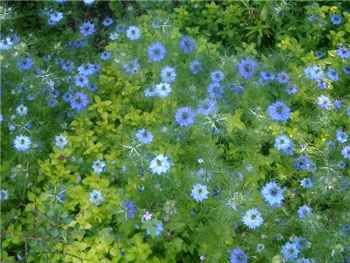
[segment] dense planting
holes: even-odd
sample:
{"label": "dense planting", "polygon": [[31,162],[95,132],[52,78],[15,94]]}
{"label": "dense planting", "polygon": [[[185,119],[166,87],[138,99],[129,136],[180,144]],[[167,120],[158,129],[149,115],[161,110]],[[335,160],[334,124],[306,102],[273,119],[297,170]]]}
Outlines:
{"label": "dense planting", "polygon": [[[98,2],[85,0],[81,2],[58,1],[26,4],[32,8],[24,10],[25,3],[3,5],[3,20],[6,25],[0,42],[2,71],[1,94],[1,262],[220,262],[243,263],[249,262],[344,263],[350,261],[350,134],[350,16],[345,3],[283,2],[161,3],[153,2]],[[37,22],[37,27],[26,27],[18,20]],[[250,19],[242,23],[248,13]],[[23,18],[27,11],[30,18]]]}

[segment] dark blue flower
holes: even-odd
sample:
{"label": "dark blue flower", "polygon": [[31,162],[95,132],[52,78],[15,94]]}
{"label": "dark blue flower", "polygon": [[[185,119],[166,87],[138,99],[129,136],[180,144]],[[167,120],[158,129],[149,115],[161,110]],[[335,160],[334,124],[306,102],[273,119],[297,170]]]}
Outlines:
{"label": "dark blue flower", "polygon": [[337,14],[334,14],[330,16],[331,23],[334,25],[340,25],[342,22],[342,16],[341,16]]}

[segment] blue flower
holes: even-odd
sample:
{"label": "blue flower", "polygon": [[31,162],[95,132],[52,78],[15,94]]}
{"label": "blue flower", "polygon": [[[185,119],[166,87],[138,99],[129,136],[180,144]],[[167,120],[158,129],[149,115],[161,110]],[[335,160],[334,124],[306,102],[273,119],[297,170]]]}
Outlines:
{"label": "blue flower", "polygon": [[104,198],[101,192],[97,190],[94,190],[89,193],[89,201],[94,204],[98,206],[99,205],[103,203],[104,202]]}
{"label": "blue flower", "polygon": [[191,126],[195,121],[195,112],[189,107],[182,107],[177,110],[175,114],[175,119],[178,124],[183,127]]}
{"label": "blue flower", "polygon": [[64,190],[62,191],[56,195],[56,200],[57,200],[62,203],[63,203],[65,198],[65,194],[66,190]]}
{"label": "blue flower", "polygon": [[134,41],[140,39],[141,35],[141,33],[140,29],[136,26],[131,26],[127,28],[126,33],[126,37],[131,40]]}
{"label": "blue flower", "polygon": [[304,70],[304,73],[307,78],[311,80],[320,80],[324,77],[324,73],[321,67],[317,65],[313,65],[308,67],[307,66]]}
{"label": "blue flower", "polygon": [[289,77],[287,73],[285,72],[281,72],[277,74],[276,78],[277,82],[282,83],[280,84],[285,84],[289,82]]}
{"label": "blue flower", "polygon": [[213,83],[217,83],[222,81],[223,80],[225,76],[223,72],[220,70],[216,70],[212,72],[211,71],[210,77]]}
{"label": "blue flower", "polygon": [[[169,83],[160,83],[156,85],[154,90],[149,90],[149,92],[147,92],[149,96],[158,96],[162,98],[164,98],[170,95],[171,91],[172,91],[171,87]],[[147,91],[146,89],[145,93]],[[145,94],[146,96],[146,93]]]}
{"label": "blue flower", "polygon": [[273,73],[264,71],[261,71],[260,74],[260,79],[264,82],[270,81],[274,80],[275,77]]}
{"label": "blue flower", "polygon": [[305,171],[313,171],[315,168],[315,164],[310,160],[308,156],[304,155],[301,156],[294,160],[294,168],[295,166],[296,170]]}
{"label": "blue flower", "polygon": [[327,71],[327,75],[330,80],[335,81],[339,80],[339,76],[336,70],[332,68],[329,68]]}
{"label": "blue flower", "polygon": [[209,99],[206,100],[200,103],[197,109],[197,112],[205,116],[209,115],[215,112],[216,108],[216,104],[215,100]]}
{"label": "blue flower", "polygon": [[126,210],[128,219],[133,219],[135,216],[137,212],[137,208],[133,202],[128,200],[123,202],[123,206]]}
{"label": "blue flower", "polygon": [[145,129],[139,129],[138,131],[137,129],[136,135],[136,139],[141,143],[146,144],[150,144],[153,140],[153,134],[149,131]]}
{"label": "blue flower", "polygon": [[297,247],[297,245],[293,242],[287,242],[286,244],[282,246],[282,248],[281,252],[286,261],[293,261],[297,259],[299,255],[300,251]]}
{"label": "blue flower", "polygon": [[254,208],[246,211],[242,219],[243,223],[250,229],[254,230],[262,225],[264,221],[261,214],[258,209]]}
{"label": "blue flower", "polygon": [[173,82],[176,80],[176,72],[175,68],[168,66],[166,66],[161,69],[160,77],[162,82],[168,83],[172,83]]}
{"label": "blue flower", "polygon": [[247,79],[247,80],[252,78],[254,76],[256,69],[257,65],[256,61],[248,58],[244,59],[242,59],[238,65],[238,69],[239,73],[243,78]]}
{"label": "blue flower", "polygon": [[340,169],[345,169],[347,165],[346,164],[344,161],[340,161],[337,163],[337,167]]}
{"label": "blue flower", "polygon": [[345,132],[340,129],[337,129],[336,132],[336,138],[338,142],[343,143],[347,142],[348,138],[348,136]]}
{"label": "blue flower", "polygon": [[244,88],[242,85],[238,85],[231,83],[227,84],[226,87],[230,89],[233,92],[237,94],[239,94],[243,93],[244,89]]}
{"label": "blue flower", "polygon": [[55,25],[60,21],[61,21],[63,17],[63,13],[61,12],[56,11],[52,11],[49,13],[48,24],[51,25]]}
{"label": "blue flower", "polygon": [[20,58],[17,62],[17,67],[21,70],[27,70],[31,69],[33,65],[33,61],[32,58],[28,57],[25,58],[21,59]]}
{"label": "blue flower", "polygon": [[91,75],[95,72],[93,64],[87,63],[89,64],[83,64],[78,67],[78,71],[80,75],[87,76]]}
{"label": "blue flower", "polygon": [[287,86],[286,91],[288,95],[292,95],[296,94],[299,90],[299,88],[297,86],[293,85],[288,87]]}
{"label": "blue flower", "polygon": [[313,263],[314,261],[310,259],[306,258],[302,257],[304,258],[301,258],[297,259],[296,263]]}
{"label": "blue flower", "polygon": [[306,189],[311,188],[313,186],[313,182],[311,178],[305,178],[301,180],[300,183],[301,186]]}
{"label": "blue flower", "polygon": [[230,250],[230,263],[248,263],[248,258],[246,254],[245,254],[243,250],[242,251],[239,247],[233,248],[235,249]]}
{"label": "blue flower", "polygon": [[339,46],[338,48],[337,46],[336,53],[340,58],[345,59],[349,58],[350,56],[350,51],[349,49],[342,46]]}
{"label": "blue flower", "polygon": [[208,94],[210,98],[222,98],[224,94],[224,88],[221,84],[216,82],[213,82],[209,84],[207,90],[208,88]]}
{"label": "blue flower", "polygon": [[13,142],[13,144],[15,148],[18,152],[25,152],[29,150],[31,148],[32,142],[30,137],[23,135],[20,135],[16,136]]}
{"label": "blue flower", "polygon": [[80,26],[80,31],[81,35],[85,36],[86,37],[91,35],[95,33],[95,27],[93,23],[89,21],[85,22]]}
{"label": "blue flower", "polygon": [[76,75],[75,80],[75,84],[80,87],[83,88],[88,86],[89,82],[89,80],[87,76],[81,75]]}
{"label": "blue flower", "polygon": [[274,147],[279,151],[287,155],[292,155],[294,152],[294,145],[293,143],[289,137],[285,135],[280,135],[275,138],[275,142]]}
{"label": "blue flower", "polygon": [[283,122],[287,121],[290,117],[291,112],[287,105],[280,101],[276,101],[269,106],[267,110],[268,114],[273,121],[279,121]]}
{"label": "blue flower", "polygon": [[100,54],[100,58],[105,61],[110,59],[111,57],[111,52],[105,51],[104,51]]}
{"label": "blue flower", "polygon": [[350,66],[344,66],[343,68],[343,72],[348,75],[350,75]]}
{"label": "blue flower", "polygon": [[156,236],[160,236],[164,229],[164,228],[162,223],[158,223],[156,226]]}
{"label": "blue flower", "polygon": [[334,14],[330,16],[331,23],[334,25],[340,25],[342,22],[342,16],[341,16],[337,14]]}
{"label": "blue flower", "polygon": [[261,193],[264,199],[270,206],[275,207],[280,207],[282,204],[284,198],[283,193],[284,191],[276,182],[272,181],[268,183],[262,188]]}
{"label": "blue flower", "polygon": [[84,93],[80,92],[76,92],[71,98],[70,101],[70,105],[74,110],[79,111],[80,111],[87,107],[89,103],[89,97]]}
{"label": "blue flower", "polygon": [[317,104],[321,109],[325,109],[327,110],[331,109],[333,105],[329,97],[325,96],[326,95],[322,95],[317,98]]}
{"label": "blue flower", "polygon": [[341,153],[344,158],[348,160],[350,160],[350,145],[348,145],[344,147],[341,151]]}
{"label": "blue flower", "polygon": [[337,99],[335,99],[334,102],[334,106],[336,110],[339,110],[342,106],[342,101]]}
{"label": "blue flower", "polygon": [[307,216],[311,214],[312,210],[309,206],[305,205],[304,205],[298,208],[298,215],[300,219],[303,219],[307,217]]}
{"label": "blue flower", "polygon": [[112,18],[108,17],[104,19],[102,23],[102,24],[106,27],[110,26],[113,22]]}
{"label": "blue flower", "polygon": [[59,62],[59,66],[60,65],[62,70],[66,72],[70,72],[73,71],[74,65],[72,61],[67,60],[63,60]]}
{"label": "blue flower", "polygon": [[315,51],[315,56],[319,59],[323,58],[325,55],[326,54],[322,51],[318,50],[319,51]]}
{"label": "blue flower", "polygon": [[191,195],[194,200],[198,202],[201,202],[207,199],[208,199],[208,195],[209,193],[206,185],[200,184],[196,184],[192,186],[192,190]]}
{"label": "blue flower", "polygon": [[317,83],[320,89],[324,89],[328,88],[328,83],[326,81],[319,79],[321,80],[316,80]]}
{"label": "blue flower", "polygon": [[0,189],[0,202],[8,199],[8,191],[4,189]]}
{"label": "blue flower", "polygon": [[137,73],[140,69],[140,65],[138,59],[133,59],[126,63],[122,66],[125,73],[129,75],[132,75]]}
{"label": "blue flower", "polygon": [[196,48],[196,44],[194,40],[189,36],[183,36],[180,38],[179,45],[179,46],[183,53],[187,54],[192,53],[192,51]]}
{"label": "blue flower", "polygon": [[192,73],[192,74],[196,75],[197,74],[201,71],[202,71],[202,63],[198,60],[193,60],[190,64],[189,66],[190,70]]}
{"label": "blue flower", "polygon": [[166,53],[166,49],[163,44],[159,42],[154,42],[156,43],[152,43],[148,48],[148,58],[150,62],[159,61],[163,60],[165,57]]}

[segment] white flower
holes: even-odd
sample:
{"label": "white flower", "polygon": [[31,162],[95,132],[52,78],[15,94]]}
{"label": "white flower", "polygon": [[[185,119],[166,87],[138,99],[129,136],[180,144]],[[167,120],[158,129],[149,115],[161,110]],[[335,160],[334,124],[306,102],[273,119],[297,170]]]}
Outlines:
{"label": "white flower", "polygon": [[169,83],[160,83],[156,85],[155,91],[156,95],[157,95],[162,98],[169,96],[169,95],[171,92],[171,87]]}
{"label": "white flower", "polygon": [[264,221],[260,212],[255,208],[254,208],[246,211],[246,212],[242,219],[243,223],[249,228],[254,230],[255,229],[261,225],[262,225]]}
{"label": "white flower", "polygon": [[30,138],[28,136],[22,135],[18,135],[14,140],[14,147],[15,147],[17,151],[24,152],[30,149],[32,143]]}
{"label": "white flower", "polygon": [[96,205],[100,205],[104,200],[104,198],[101,192],[96,190],[92,190],[94,191],[90,192],[89,197],[90,195],[89,201],[94,204]]}
{"label": "white flower", "polygon": [[7,200],[8,198],[8,191],[3,189],[0,189],[0,201]]}
{"label": "white flower", "polygon": [[131,40],[138,40],[140,38],[141,34],[140,29],[138,27],[134,26],[130,26],[126,31],[126,37]]}
{"label": "white flower", "polygon": [[198,202],[202,202],[203,200],[208,199],[208,195],[209,193],[206,185],[199,184],[195,184],[194,186],[193,184],[191,195],[194,200]]}
{"label": "white flower", "polygon": [[161,154],[157,156],[150,162],[150,166],[149,167],[152,173],[160,175],[160,174],[165,173],[169,170],[171,165],[168,157],[162,154]]}
{"label": "white flower", "polygon": [[22,104],[20,105],[16,108],[16,112],[19,116],[23,116],[27,115],[28,111],[28,108]]}
{"label": "white flower", "polygon": [[92,168],[94,172],[98,175],[105,171],[106,165],[106,163],[105,162],[100,160],[97,160],[93,162]]}
{"label": "white flower", "polygon": [[152,213],[148,212],[150,211],[145,211],[145,212],[142,217],[142,221],[148,221],[152,219]]}
{"label": "white flower", "polygon": [[67,138],[63,135],[57,135],[59,136],[55,136],[55,146],[61,149],[63,149],[68,143],[68,142]]}

